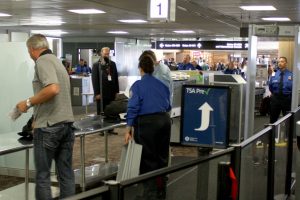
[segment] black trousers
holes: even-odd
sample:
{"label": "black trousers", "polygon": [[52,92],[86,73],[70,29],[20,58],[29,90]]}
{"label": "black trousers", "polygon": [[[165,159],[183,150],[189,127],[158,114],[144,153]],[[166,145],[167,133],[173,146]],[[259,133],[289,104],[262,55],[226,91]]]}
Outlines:
{"label": "black trousers", "polygon": [[273,123],[277,121],[279,117],[281,112],[282,112],[283,115],[286,115],[289,110],[290,112],[291,108],[291,97],[290,95],[286,96],[282,95],[273,95],[271,96],[270,105],[270,123]]}
{"label": "black trousers", "polygon": [[134,128],[134,138],[137,143],[143,145],[142,154],[140,168],[140,174],[142,174],[158,169],[168,166],[169,152],[170,137],[171,129],[171,122],[170,117],[168,113],[155,113],[157,114],[144,115],[138,117],[136,126]]}

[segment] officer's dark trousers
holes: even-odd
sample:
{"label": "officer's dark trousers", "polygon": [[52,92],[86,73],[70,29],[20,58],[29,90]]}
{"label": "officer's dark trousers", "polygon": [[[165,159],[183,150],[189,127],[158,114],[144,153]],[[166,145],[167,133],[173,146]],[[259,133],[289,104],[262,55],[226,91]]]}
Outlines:
{"label": "officer's dark trousers", "polygon": [[277,95],[275,94],[271,96],[270,107],[270,123],[273,123],[277,121],[279,117],[281,112],[282,112],[283,115],[286,115],[289,110],[290,112],[291,108],[291,95]]}
{"label": "officer's dark trousers", "polygon": [[[140,168],[140,174],[142,174],[158,169],[168,166],[169,152],[170,135],[171,129],[171,123],[170,118],[168,113],[155,113],[157,114],[144,115],[138,117],[137,124],[134,128],[134,138],[137,143],[143,145],[142,154]],[[162,199],[157,197],[158,193],[162,192],[165,193],[166,181],[166,177],[157,177],[156,179],[150,180],[144,184],[144,194],[148,195],[143,199]],[[165,196],[165,194],[162,195]]]}

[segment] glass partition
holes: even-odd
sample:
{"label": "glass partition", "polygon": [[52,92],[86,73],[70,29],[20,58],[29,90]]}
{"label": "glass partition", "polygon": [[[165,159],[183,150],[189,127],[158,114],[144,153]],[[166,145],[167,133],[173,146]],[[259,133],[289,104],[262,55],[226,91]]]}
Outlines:
{"label": "glass partition", "polygon": [[[227,154],[220,157],[214,158],[198,165],[196,165],[173,172],[163,176],[156,176],[155,178],[144,180],[141,182],[128,186],[124,186],[123,195],[123,199],[127,200],[138,199],[146,199],[145,194],[147,197],[153,197],[153,199],[157,199],[161,195],[166,195],[166,199],[173,200],[180,200],[184,199],[195,200],[200,198],[202,199],[213,200],[217,199],[218,175],[218,164],[221,162],[230,162],[230,154]],[[166,188],[162,187],[162,190],[157,191],[160,184],[166,185]]]}
{"label": "glass partition", "polygon": [[275,151],[274,170],[275,170],[274,177],[274,196],[282,194],[286,193],[285,192],[285,180],[286,176],[287,156],[287,137],[289,133],[290,129],[289,124],[290,126],[290,118],[289,118],[279,124],[275,127]]}
{"label": "glass partition", "polygon": [[242,149],[241,155],[240,184],[240,198],[238,199],[245,200],[262,199],[266,199],[267,195],[267,180],[268,170],[267,159],[269,139],[269,134],[271,134],[271,129],[270,131],[261,136]]}

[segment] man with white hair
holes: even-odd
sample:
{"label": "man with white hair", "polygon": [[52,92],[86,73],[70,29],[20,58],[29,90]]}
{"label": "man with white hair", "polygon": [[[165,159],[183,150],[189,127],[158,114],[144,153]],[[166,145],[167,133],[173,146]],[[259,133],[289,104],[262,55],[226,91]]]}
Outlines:
{"label": "man with white hair", "polygon": [[50,50],[46,37],[40,34],[37,34],[30,37],[27,41],[27,45],[28,51],[31,57],[35,62],[35,71],[34,78],[32,82],[33,86],[34,96],[30,97],[26,100],[19,102],[16,107],[22,112],[27,112],[28,108],[34,107],[33,118],[33,129],[34,159],[36,171],[36,186],[35,195],[37,200],[52,200],[50,174],[52,160],[55,160],[60,190],[60,198],[64,198],[75,194],[75,184],[74,173],[72,167],[72,161],[74,138],[74,132],[71,126],[74,120],[71,102],[70,82],[68,74],[62,63]]}
{"label": "man with white hair", "polygon": [[[92,81],[94,92],[95,98],[97,105],[97,115],[100,115],[108,104],[115,99],[116,96],[119,92],[118,72],[117,70],[116,63],[111,60],[110,57],[110,48],[108,47],[104,47],[97,53],[101,55],[99,61],[93,64],[92,73]],[[103,107],[102,109],[101,107],[101,103]],[[102,89],[102,93],[101,95],[101,91]]]}

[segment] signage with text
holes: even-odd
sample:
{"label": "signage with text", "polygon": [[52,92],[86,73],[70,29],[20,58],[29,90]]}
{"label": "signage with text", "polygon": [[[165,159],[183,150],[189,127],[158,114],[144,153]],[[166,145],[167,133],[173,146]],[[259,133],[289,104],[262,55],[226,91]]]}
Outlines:
{"label": "signage with text", "polygon": [[156,44],[156,49],[194,49],[213,50],[247,50],[248,48],[248,42],[244,41],[157,41]]}
{"label": "signage with text", "polygon": [[228,146],[229,126],[229,116],[230,88],[226,86],[217,86],[195,85],[185,85],[182,87],[181,126],[181,143],[185,145],[190,145],[208,147],[226,148]]}
{"label": "signage with text", "polygon": [[171,21],[175,21],[176,2],[176,0],[149,0],[148,7],[148,20]]}

